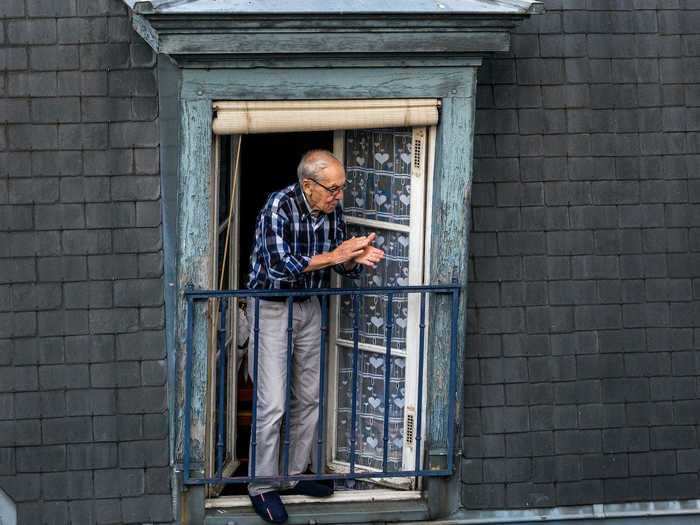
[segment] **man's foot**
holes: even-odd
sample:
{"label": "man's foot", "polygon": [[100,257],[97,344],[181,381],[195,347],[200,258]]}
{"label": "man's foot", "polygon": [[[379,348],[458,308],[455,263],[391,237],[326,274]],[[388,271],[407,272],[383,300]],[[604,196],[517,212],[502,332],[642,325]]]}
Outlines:
{"label": "man's foot", "polygon": [[333,480],[327,481],[301,480],[292,488],[282,491],[282,494],[291,494],[304,495],[314,497],[330,497],[334,492]]}
{"label": "man's foot", "polygon": [[270,523],[281,524],[285,523],[288,519],[288,515],[279,495],[277,491],[271,491],[254,496],[249,495],[250,499],[257,514],[264,520]]}

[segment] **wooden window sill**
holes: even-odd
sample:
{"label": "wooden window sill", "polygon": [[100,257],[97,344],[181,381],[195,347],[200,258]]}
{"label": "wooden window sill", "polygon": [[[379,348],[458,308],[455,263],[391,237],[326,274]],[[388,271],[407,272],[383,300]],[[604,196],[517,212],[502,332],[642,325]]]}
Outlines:
{"label": "wooden window sill", "polygon": [[[387,489],[379,490],[339,491],[330,497],[321,499],[297,495],[282,496],[288,511],[290,524],[355,523],[404,521],[420,521],[428,519],[428,507],[421,491],[399,491]],[[206,525],[245,525],[260,524],[259,518],[254,513],[248,496],[225,496],[206,500]]]}

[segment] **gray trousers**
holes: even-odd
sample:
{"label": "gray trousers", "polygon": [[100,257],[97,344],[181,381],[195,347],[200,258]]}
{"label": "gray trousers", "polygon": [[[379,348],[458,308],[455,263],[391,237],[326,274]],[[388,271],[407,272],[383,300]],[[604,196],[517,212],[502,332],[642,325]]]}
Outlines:
{"label": "gray trousers", "polygon": [[[288,308],[286,303],[260,300],[259,306],[259,322],[255,470],[256,477],[280,475],[284,473],[283,458],[280,430],[285,413],[285,400],[288,376],[287,369],[287,348]],[[321,313],[318,299],[313,297],[307,301],[293,304],[293,348],[291,370],[291,396],[289,408],[289,475],[304,473],[309,462],[318,420],[320,361]],[[249,484],[248,489],[251,496],[296,485],[291,483],[254,482]],[[249,373],[253,378],[254,364],[254,300],[249,300],[248,310],[251,330],[248,355]]]}

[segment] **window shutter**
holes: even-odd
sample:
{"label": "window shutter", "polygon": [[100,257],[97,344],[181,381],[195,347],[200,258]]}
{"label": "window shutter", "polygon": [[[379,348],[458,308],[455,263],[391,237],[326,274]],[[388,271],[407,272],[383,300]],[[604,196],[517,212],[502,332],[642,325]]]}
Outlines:
{"label": "window shutter", "polygon": [[373,99],[371,100],[313,100],[291,101],[220,101],[214,103],[215,117],[213,123],[213,132],[218,135],[304,131],[318,131],[344,129],[431,126],[437,124],[439,99]]}

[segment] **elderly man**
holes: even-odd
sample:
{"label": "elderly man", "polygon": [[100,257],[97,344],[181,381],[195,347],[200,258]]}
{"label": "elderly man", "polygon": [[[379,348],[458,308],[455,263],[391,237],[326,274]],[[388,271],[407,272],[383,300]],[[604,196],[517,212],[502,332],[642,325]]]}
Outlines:
{"label": "elderly man", "polygon": [[[346,182],[343,166],[329,151],[311,150],[303,156],[297,170],[298,182],[272,194],[258,216],[248,284],[249,289],[309,289],[329,286],[329,269],[352,278],[359,276],[362,266],[373,267],[383,259],[385,252],[372,246],[376,234],[346,239],[341,203]],[[312,443],[318,420],[320,362],[321,310],[318,297],[298,297],[293,300],[293,359],[291,370],[287,371],[287,343],[288,311],[285,297],[259,300],[259,321],[255,477],[278,476],[280,471],[280,429],[284,414],[287,380],[291,380],[289,470],[290,475],[303,473],[309,464]],[[307,495],[320,497],[332,495],[333,488],[318,482],[306,481],[284,484],[264,482],[250,483],[248,489],[251,500],[259,516],[272,523],[284,523],[288,518],[278,491],[284,489]],[[253,352],[249,351],[249,370],[253,370]],[[251,304],[248,312],[255,314]]]}

